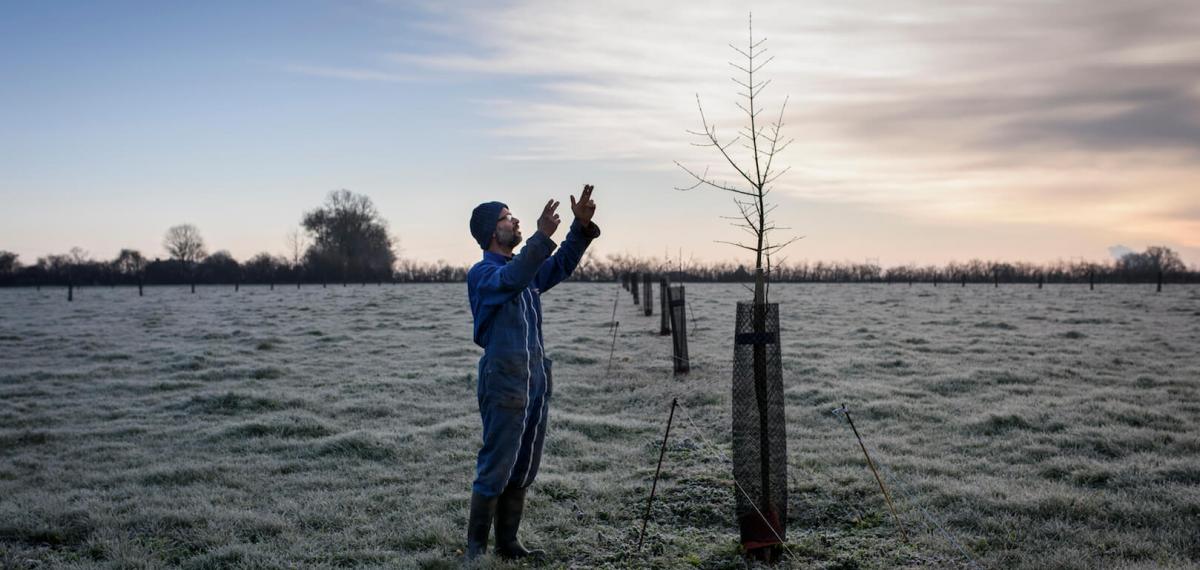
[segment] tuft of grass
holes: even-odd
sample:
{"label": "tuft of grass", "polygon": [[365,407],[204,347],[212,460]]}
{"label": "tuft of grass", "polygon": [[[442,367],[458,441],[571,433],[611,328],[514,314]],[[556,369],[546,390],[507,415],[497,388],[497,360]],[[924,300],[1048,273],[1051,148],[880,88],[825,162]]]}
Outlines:
{"label": "tuft of grass", "polygon": [[0,543],[12,543],[30,546],[44,546],[66,548],[77,547],[85,543],[96,529],[96,523],[86,510],[67,507],[57,501],[51,500],[48,504],[35,506],[32,510],[24,511],[16,509],[15,505],[0,509]]}
{"label": "tuft of grass", "polygon": [[941,396],[950,397],[970,393],[977,391],[980,383],[970,378],[954,377],[943,380],[930,382],[929,390]]}
{"label": "tuft of grass", "polygon": [[304,415],[277,415],[250,422],[230,426],[221,432],[222,438],[237,439],[267,437],[288,438],[319,438],[334,435],[337,431],[313,417]]}
{"label": "tuft of grass", "polygon": [[[1160,468],[1153,471],[1153,477],[1162,482],[1197,486],[1200,485],[1200,467],[1194,464],[1186,465],[1183,464]],[[1193,513],[1196,515],[1200,515],[1200,513]]]}
{"label": "tuft of grass", "polygon": [[260,351],[270,351],[279,348],[282,343],[281,339],[273,338],[269,338],[258,342],[255,346],[255,350]]}
{"label": "tuft of grass", "polygon": [[973,376],[979,380],[993,382],[999,385],[1030,385],[1038,383],[1038,377],[1026,374],[1022,374],[1009,370],[979,370]]}
{"label": "tuft of grass", "polygon": [[1109,324],[1113,323],[1113,320],[1105,318],[1067,318],[1060,321],[1065,324],[1079,325],[1086,324],[1091,324],[1095,325],[1104,324]]}
{"label": "tuft of grass", "polygon": [[732,482],[707,475],[697,475],[681,478],[664,491],[661,506],[655,505],[654,510],[663,509],[662,517],[656,520],[671,520],[688,527],[710,529],[722,528],[728,525],[730,516],[735,511],[734,502],[734,488]]}
{"label": "tuft of grass", "polygon": [[186,570],[217,570],[251,568],[268,570],[278,568],[282,569],[291,566],[279,563],[262,553],[260,548],[245,544],[229,544],[184,561],[181,567]]}
{"label": "tuft of grass", "polygon": [[557,364],[584,365],[591,365],[599,363],[600,359],[587,356],[571,352],[553,354],[551,357]]}
{"label": "tuft of grass", "polygon": [[992,414],[986,419],[976,423],[971,426],[971,430],[982,435],[994,436],[1001,435],[1014,430],[1035,430],[1034,426],[1022,417],[1016,414],[998,415]]}
{"label": "tuft of grass", "polygon": [[207,395],[193,396],[183,407],[205,414],[217,414],[228,415],[246,412],[259,412],[281,410],[292,406],[276,398],[263,397],[230,391],[219,395]]}
{"label": "tuft of grass", "polygon": [[282,378],[286,373],[280,368],[268,366],[269,367],[261,367],[253,370],[250,375],[254,379],[258,380],[277,379]]}
{"label": "tuft of grass", "polygon": [[576,487],[568,484],[561,480],[555,479],[550,479],[539,485],[539,492],[556,501],[573,501],[580,499],[580,490]]}
{"label": "tuft of grass", "polygon": [[203,385],[197,382],[179,381],[164,382],[166,381],[153,384],[150,388],[154,391],[160,392],[181,390],[199,387]]}
{"label": "tuft of grass", "polygon": [[133,356],[123,353],[106,353],[104,354],[98,354],[93,356],[91,359],[102,362],[111,362],[132,360]]}
{"label": "tuft of grass", "polygon": [[998,321],[985,321],[974,324],[974,327],[984,329],[1009,330],[1016,330],[1018,327],[1009,323]]}
{"label": "tuft of grass", "polygon": [[0,450],[8,450],[20,447],[34,447],[48,444],[55,440],[58,436],[51,432],[40,430],[26,431],[0,433]]}
{"label": "tuft of grass", "polygon": [[222,469],[211,467],[192,467],[178,467],[154,471],[145,475],[140,479],[143,484],[155,486],[170,486],[174,487],[191,485],[197,483],[206,483],[219,481],[222,475]]}
{"label": "tuft of grass", "polygon": [[572,430],[580,433],[594,441],[628,440],[644,434],[651,430],[648,426],[636,425],[631,422],[612,417],[604,417],[575,414],[559,414],[558,419],[558,425],[557,429]]}
{"label": "tuft of grass", "polygon": [[394,411],[391,407],[383,405],[367,404],[355,404],[340,408],[337,413],[369,419],[376,419],[389,417],[394,415]]}
{"label": "tuft of grass", "polygon": [[1092,488],[1102,488],[1110,486],[1115,476],[1113,472],[1107,469],[1101,468],[1083,468],[1073,473],[1071,476],[1072,481],[1078,486]]}
{"label": "tuft of grass", "polygon": [[392,551],[365,549],[355,549],[332,553],[329,563],[337,567],[390,567],[395,566],[396,553]]}
{"label": "tuft of grass", "polygon": [[1171,414],[1157,412],[1152,409],[1136,407],[1128,407],[1116,410],[1109,410],[1104,414],[1112,420],[1131,427],[1140,428],[1148,428],[1156,430],[1172,432],[1183,432],[1187,429],[1184,420]]}
{"label": "tuft of grass", "polygon": [[317,444],[311,448],[311,455],[319,457],[331,457],[372,461],[387,461],[396,458],[396,450],[367,433],[357,431],[330,438]]}
{"label": "tuft of grass", "polygon": [[205,368],[209,361],[204,356],[189,356],[191,357],[186,357],[169,365],[169,369],[176,371],[190,372],[199,371]]}
{"label": "tuft of grass", "polygon": [[424,551],[440,549],[445,546],[457,544],[461,540],[456,533],[451,531],[443,521],[426,521],[434,524],[415,526],[402,533],[398,540],[398,547],[408,551]]}

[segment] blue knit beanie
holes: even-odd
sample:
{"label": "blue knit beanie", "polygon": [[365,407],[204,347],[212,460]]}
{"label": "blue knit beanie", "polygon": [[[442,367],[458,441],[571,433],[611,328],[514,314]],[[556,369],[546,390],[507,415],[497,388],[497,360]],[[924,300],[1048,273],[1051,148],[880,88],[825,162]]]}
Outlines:
{"label": "blue knit beanie", "polygon": [[473,210],[470,222],[470,232],[482,249],[487,249],[489,245],[501,212],[507,205],[496,201],[481,203]]}

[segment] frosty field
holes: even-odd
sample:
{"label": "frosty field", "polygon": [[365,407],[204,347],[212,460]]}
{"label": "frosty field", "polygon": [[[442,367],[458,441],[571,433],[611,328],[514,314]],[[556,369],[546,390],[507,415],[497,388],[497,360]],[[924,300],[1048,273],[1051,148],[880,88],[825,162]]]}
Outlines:
{"label": "frosty field", "polygon": [[[476,360],[464,283],[451,285],[255,287],[148,288],[142,299],[132,289],[83,288],[69,304],[62,289],[0,289],[0,567],[458,567],[479,433],[475,396]],[[781,285],[770,290],[781,311],[789,440],[789,550],[794,568],[970,567],[969,561],[925,516],[937,521],[983,568],[1200,568],[1200,288],[1177,286],[1155,295],[1153,286],[1019,285]],[[750,295],[740,284],[689,284],[691,374],[672,377],[669,337],[658,336],[659,316],[646,317],[617,284],[565,283],[544,295],[546,350],[555,361],[555,391],[543,467],[531,493],[523,533],[527,543],[548,549],[550,567],[739,567],[729,452],[733,303]],[[903,543],[847,423],[829,411],[845,402],[880,464],[912,541]],[[672,396],[680,401],[643,552],[633,552]],[[607,373],[612,302],[619,294],[619,330],[611,373]],[[509,567],[488,557],[481,567]]]}

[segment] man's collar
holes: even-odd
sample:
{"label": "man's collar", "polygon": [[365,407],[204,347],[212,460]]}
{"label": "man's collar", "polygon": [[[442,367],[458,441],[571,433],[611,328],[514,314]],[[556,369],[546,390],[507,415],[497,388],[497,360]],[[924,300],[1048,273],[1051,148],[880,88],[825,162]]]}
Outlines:
{"label": "man's collar", "polygon": [[513,258],[510,256],[506,256],[490,251],[483,251],[483,259],[499,263],[506,263]]}

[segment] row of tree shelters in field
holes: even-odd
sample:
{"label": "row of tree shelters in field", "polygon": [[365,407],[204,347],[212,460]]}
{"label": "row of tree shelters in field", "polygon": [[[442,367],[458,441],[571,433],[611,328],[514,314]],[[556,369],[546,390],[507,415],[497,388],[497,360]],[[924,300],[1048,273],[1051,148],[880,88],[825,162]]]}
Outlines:
{"label": "row of tree shelters in field", "polygon": [[[687,373],[690,369],[690,361],[688,353],[687,320],[687,309],[684,284],[671,284],[666,274],[627,273],[621,275],[621,284],[624,289],[632,294],[634,304],[642,315],[649,317],[655,315],[655,300],[654,287],[658,288],[659,335],[672,335],[672,352],[671,357],[675,374]],[[614,305],[614,320],[616,310]]]}

